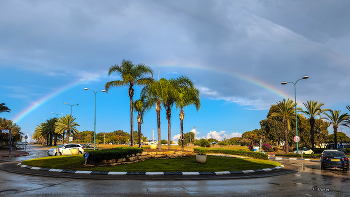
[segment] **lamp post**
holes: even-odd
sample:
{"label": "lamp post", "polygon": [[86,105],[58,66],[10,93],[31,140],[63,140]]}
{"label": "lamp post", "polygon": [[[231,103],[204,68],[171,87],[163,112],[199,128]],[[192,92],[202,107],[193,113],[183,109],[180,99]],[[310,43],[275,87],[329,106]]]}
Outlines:
{"label": "lamp post", "polygon": [[105,92],[105,90],[100,90],[96,91],[86,88],[83,89],[86,90],[92,90],[90,91],[94,92],[95,96],[95,105],[94,120],[94,151],[95,149],[96,145],[95,147],[95,142],[96,128],[96,96],[97,92],[102,91],[100,92]]}
{"label": "lamp post", "polygon": [[[295,82],[283,82],[280,84],[284,85],[288,83],[293,83],[294,85],[295,101],[295,108],[296,124],[296,136],[298,136],[298,132],[297,121],[297,107],[296,103],[297,105],[296,100],[296,86],[297,82],[303,79],[307,79],[309,78],[306,74],[303,78],[299,79]],[[298,153],[298,142],[295,143],[297,143],[296,147],[297,145],[297,155]]]}
{"label": "lamp post", "polygon": [[[71,113],[70,113],[70,116],[71,116],[71,121],[70,121],[70,133],[69,133],[69,137],[71,137],[72,108],[73,106],[78,106],[79,104],[70,105],[70,104],[64,103],[64,104],[71,106]],[[69,140],[68,140],[68,143],[69,143]],[[69,138],[68,139],[69,139]]]}

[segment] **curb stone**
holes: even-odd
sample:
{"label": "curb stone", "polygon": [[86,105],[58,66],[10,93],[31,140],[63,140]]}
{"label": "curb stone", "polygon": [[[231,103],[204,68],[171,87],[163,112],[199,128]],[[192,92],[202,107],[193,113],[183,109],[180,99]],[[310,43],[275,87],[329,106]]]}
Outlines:
{"label": "curb stone", "polygon": [[65,173],[82,174],[91,174],[97,175],[95,174],[102,175],[144,175],[148,176],[157,175],[185,175],[183,176],[190,175],[220,175],[239,174],[243,174],[261,172],[269,172],[271,171],[280,169],[284,167],[284,165],[282,165],[272,168],[258,169],[254,170],[234,171],[209,172],[111,172],[91,171],[77,171],[71,170],[55,169],[36,167],[25,165],[19,163],[16,165],[22,168],[25,168],[33,170],[37,170],[48,171]]}

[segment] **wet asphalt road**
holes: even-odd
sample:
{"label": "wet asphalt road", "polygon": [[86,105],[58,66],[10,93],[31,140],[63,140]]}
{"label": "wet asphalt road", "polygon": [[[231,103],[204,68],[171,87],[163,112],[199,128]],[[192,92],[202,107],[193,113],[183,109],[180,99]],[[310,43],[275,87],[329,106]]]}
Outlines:
{"label": "wet asphalt road", "polygon": [[[320,170],[320,163],[317,161],[306,161],[282,160],[281,163],[285,164],[286,168],[292,168],[298,171],[295,173],[263,178],[248,179],[216,180],[113,180],[101,180],[81,179],[61,178],[45,177],[17,174],[0,171],[0,196],[350,196],[350,179],[349,172],[334,170]],[[31,155],[26,157],[8,158],[0,160],[0,164],[4,162],[17,161],[45,156],[47,148],[41,148],[30,146],[29,150]]]}

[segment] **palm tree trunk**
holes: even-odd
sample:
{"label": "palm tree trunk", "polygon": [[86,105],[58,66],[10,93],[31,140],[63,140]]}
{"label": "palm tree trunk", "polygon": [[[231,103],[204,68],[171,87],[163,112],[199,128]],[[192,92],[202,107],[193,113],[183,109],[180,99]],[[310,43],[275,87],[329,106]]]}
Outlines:
{"label": "palm tree trunk", "polygon": [[141,119],[140,114],[138,114],[137,119],[138,125],[138,129],[139,143],[139,148],[141,148],[142,147],[141,142]]}
{"label": "palm tree trunk", "polygon": [[310,117],[310,121],[309,119],[310,123],[311,131],[310,129],[311,139],[311,148],[313,151],[315,147],[314,146],[315,142],[314,135],[314,129],[315,119],[312,117]]}
{"label": "palm tree trunk", "polygon": [[130,119],[131,129],[130,133],[131,137],[131,147],[133,147],[134,140],[133,135],[133,99],[134,91],[132,87],[132,85],[131,83],[129,89],[130,105]]}
{"label": "palm tree trunk", "polygon": [[158,135],[158,149],[161,150],[161,131],[160,124],[161,126],[160,117],[160,109],[161,111],[160,101],[161,100],[157,99],[156,104],[157,119]]}
{"label": "palm tree trunk", "polygon": [[337,125],[333,125],[334,133],[334,148],[337,149],[337,130],[338,126]]}
{"label": "palm tree trunk", "polygon": [[50,132],[50,140],[49,145],[52,146],[53,136],[53,132]]}
{"label": "palm tree trunk", "polygon": [[65,134],[64,130],[63,133],[62,144],[64,144]]}
{"label": "palm tree trunk", "polygon": [[168,105],[167,109],[167,113],[168,125],[168,150],[170,150],[171,135],[171,109]]}
{"label": "palm tree trunk", "polygon": [[287,119],[285,119],[284,122],[285,136],[285,151],[287,155],[289,152],[289,148],[288,145],[289,147],[288,140],[288,131],[287,127],[288,129],[287,123]]}
{"label": "palm tree trunk", "polygon": [[182,107],[179,115],[180,121],[181,140],[181,150],[184,150],[184,146],[183,139],[184,135],[183,137],[183,123],[184,115],[185,115]]}

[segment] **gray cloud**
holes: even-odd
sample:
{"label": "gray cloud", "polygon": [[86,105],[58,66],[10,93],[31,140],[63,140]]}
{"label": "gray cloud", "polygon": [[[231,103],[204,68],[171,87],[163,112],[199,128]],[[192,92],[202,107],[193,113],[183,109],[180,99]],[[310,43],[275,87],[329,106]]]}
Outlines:
{"label": "gray cloud", "polygon": [[[144,63],[155,68],[171,65],[178,68],[174,72],[190,76],[202,90],[203,96],[215,99],[221,99],[247,106],[252,109],[262,109],[272,104],[282,98],[271,92],[239,78],[234,75],[246,75],[265,82],[293,96],[293,87],[280,87],[280,81],[294,81],[306,74],[310,76],[309,80],[298,83],[298,95],[301,100],[318,100],[325,103],[333,104],[338,101],[346,102],[349,95],[345,90],[350,88],[348,81],[350,70],[349,58],[350,52],[348,19],[350,14],[347,9],[349,1],[216,1],[202,0],[200,1],[103,1],[103,3],[94,1],[75,1],[71,2],[59,1],[0,1],[0,8],[0,67],[16,67],[35,71],[51,76],[75,77],[84,79],[106,71],[110,66],[120,62],[123,58],[131,60],[135,63]],[[195,66],[200,70],[192,70]]]}

